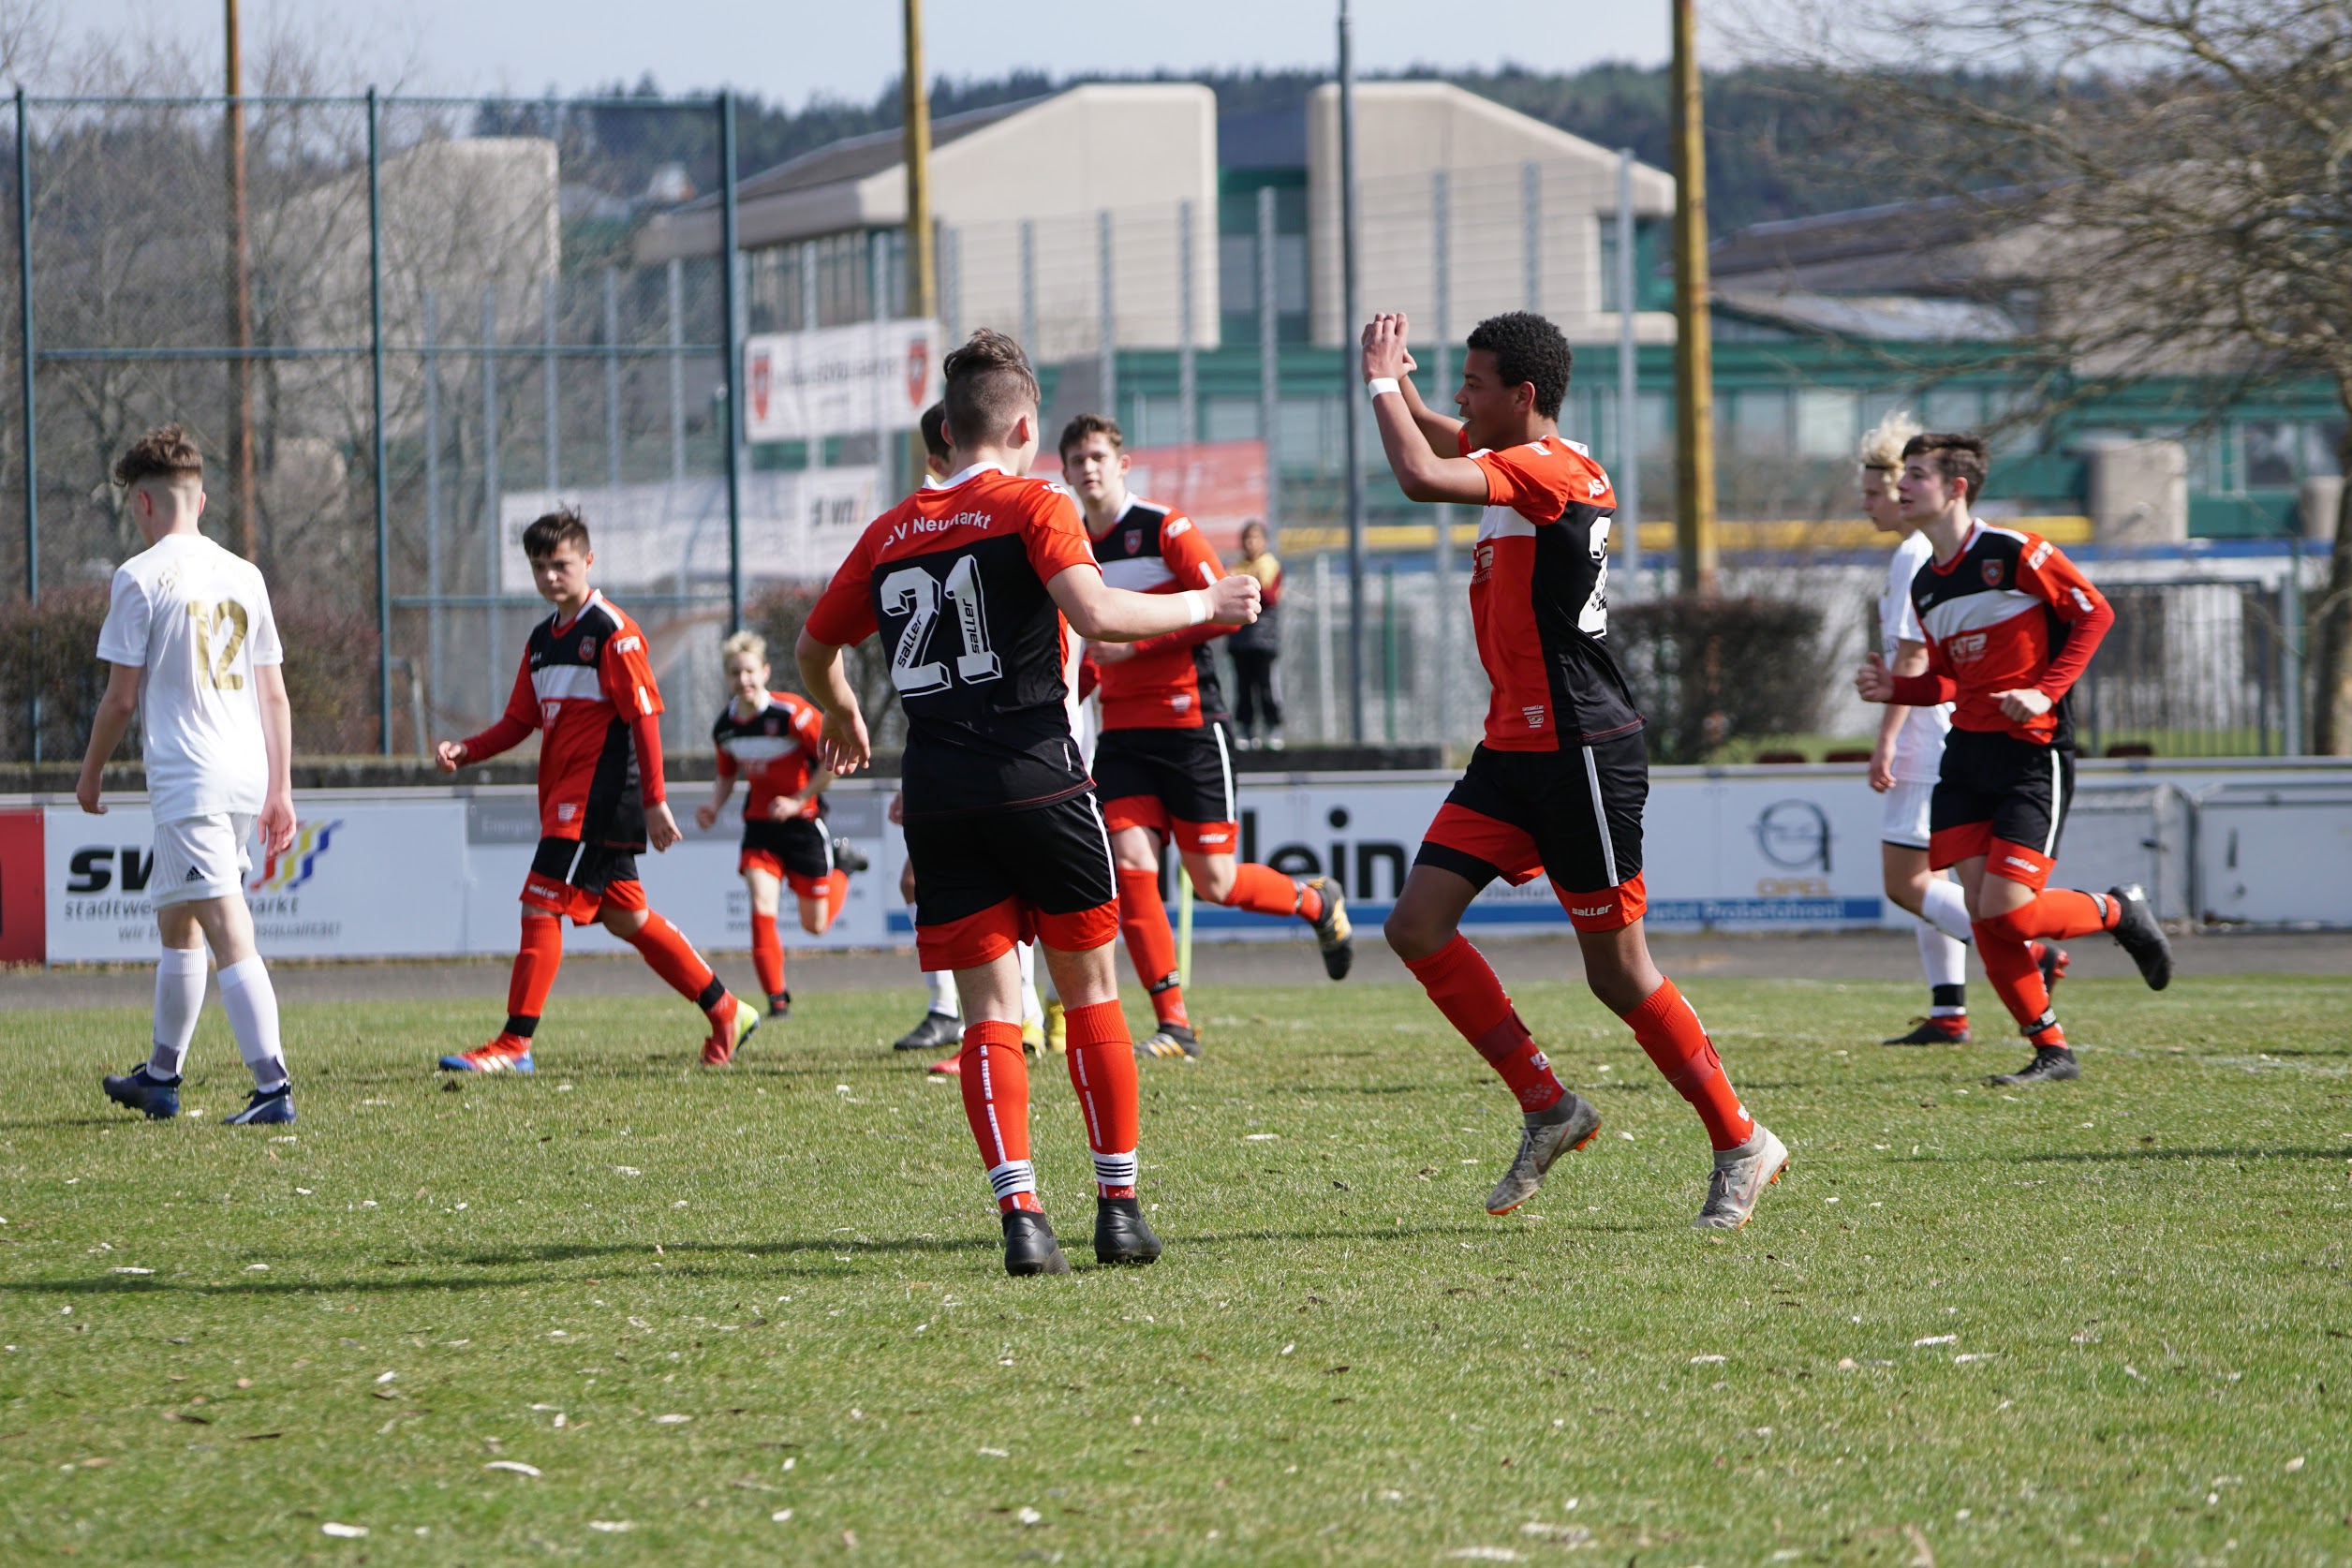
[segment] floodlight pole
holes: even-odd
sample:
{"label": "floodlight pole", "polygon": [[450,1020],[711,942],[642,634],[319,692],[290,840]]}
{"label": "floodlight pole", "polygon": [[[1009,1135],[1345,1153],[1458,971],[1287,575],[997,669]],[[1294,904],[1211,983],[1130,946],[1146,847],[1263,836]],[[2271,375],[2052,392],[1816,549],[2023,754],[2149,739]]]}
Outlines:
{"label": "floodlight pole", "polygon": [[[909,316],[923,322],[935,318],[938,308],[934,245],[935,241],[930,197],[930,119],[924,62],[922,0],[904,0],[903,131],[908,270],[906,308]],[[927,454],[921,442],[908,444],[914,481],[920,483]]]}
{"label": "floodlight pole", "polygon": [[249,559],[258,559],[258,489],[254,433],[253,339],[244,105],[242,93],[239,0],[225,0],[227,127],[226,143],[230,215],[230,242],[228,283],[237,356],[233,362],[236,419],[233,443],[242,552]]}
{"label": "floodlight pole", "polygon": [[720,264],[726,427],[722,442],[726,485],[728,535],[729,631],[742,629],[744,601],[741,479],[744,434],[744,349],[738,286],[738,225],[735,99],[732,91],[722,91],[717,99],[721,195]]}
{"label": "floodlight pole", "polygon": [[1678,189],[1674,233],[1676,251],[1677,530],[1680,593],[1710,596],[1716,591],[1718,561],[1710,332],[1702,96],[1695,50],[1694,0],[1674,0],[1672,85],[1674,168]]}

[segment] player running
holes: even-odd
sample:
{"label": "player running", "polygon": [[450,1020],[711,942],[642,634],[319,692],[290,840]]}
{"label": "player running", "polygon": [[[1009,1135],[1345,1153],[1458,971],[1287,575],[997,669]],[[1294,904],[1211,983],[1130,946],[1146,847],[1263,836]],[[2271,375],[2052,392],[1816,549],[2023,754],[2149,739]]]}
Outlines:
{"label": "player running", "polygon": [[1111,948],[1118,928],[1110,846],[1071,727],[1071,629],[1095,641],[1132,641],[1206,623],[1243,624],[1256,613],[1256,582],[1238,576],[1171,596],[1125,593],[1105,587],[1074,504],[1042,481],[1023,478],[1039,446],[1039,385],[1018,344],[983,330],[945,359],[946,436],[962,466],[939,486],[911,496],[868,525],[804,625],[797,651],[804,681],[823,712],[824,764],[846,776],[869,761],[866,723],[842,669],[842,650],[880,631],[908,722],[902,816],[917,884],[917,946],[925,971],[954,969],[963,1008],[961,1096],[1000,1212],[1008,1274],[1065,1273],[1069,1265],[1040,1206],[1030,1151],[1015,942],[1035,936],[1067,1010],[1068,1070],[1084,1114],[1098,1187],[1095,1253],[1102,1264],[1150,1264],[1161,1251],[1135,1197],[1138,1106],[1133,1046],[1118,1005]]}
{"label": "player running", "polygon": [[2138,885],[2098,894],[2047,887],[2074,785],[2075,758],[2069,694],[2113,620],[2112,609],[2078,569],[2050,542],[2032,533],[1989,526],[1970,515],[1989,472],[1986,444],[1972,434],[1926,433],[1905,442],[1898,488],[1902,512],[1930,542],[1933,557],[1915,575],[1909,593],[1926,641],[1927,672],[1899,676],[1874,650],[1856,677],[1863,699],[1918,706],[1956,703],[1932,797],[1930,862],[1934,868],[1956,867],[1967,897],[1978,953],[1988,977],[2035,1049],[2029,1064],[1989,1080],[1995,1086],[2034,1086],[2079,1077],[2079,1068],[2050,1007],[2049,985],[2028,945],[2036,938],[2064,939],[2104,930],[2115,936],[2153,990],[2169,984],[2169,944]]}
{"label": "player running", "polygon": [[185,1063],[206,990],[206,947],[218,966],[221,1002],[255,1087],[244,1107],[224,1119],[228,1125],[284,1124],[296,1120],[273,984],[257,946],[244,886],[255,828],[272,855],[288,848],[297,827],[290,794],[290,710],[282,675],[282,649],[266,585],[258,568],[202,536],[198,525],[206,503],[200,450],[176,422],[150,430],[117,462],[113,479],[148,548],[116,570],[96,653],[110,668],[75,791],[83,811],[101,815],[102,769],[135,717],[139,718],[155,840],[149,891],[163,945],[155,974],[153,1050],[147,1063],[101,1083],[109,1099],[156,1120],[177,1117]]}
{"label": "player running", "polygon": [[1387,460],[1408,499],[1483,506],[1470,593],[1476,644],[1492,690],[1483,743],[1429,828],[1385,927],[1386,938],[1444,1015],[1505,1079],[1524,1110],[1518,1154],[1487,1202],[1489,1214],[1507,1214],[1536,1193],[1554,1161],[1597,1134],[1598,1110],[1561,1085],[1484,958],[1458,930],[1464,910],[1496,877],[1518,885],[1544,872],[1571,918],[1591,991],[1625,1020],[1656,1067],[1697,1111],[1715,1150],[1712,1178],[1694,1229],[1738,1229],[1790,1160],[1785,1146],[1744,1110],[1695,1012],[1652,963],[1645,943],[1641,824],[1648,780],[1642,721],[1605,643],[1606,553],[1615,498],[1608,478],[1582,447],[1557,435],[1557,416],[1570,380],[1571,350],[1555,325],[1535,314],[1515,311],[1482,321],[1468,338],[1455,420],[1426,407],[1413,385],[1404,315],[1378,315],[1364,328],[1362,362]]}
{"label": "player running", "polygon": [[663,852],[681,836],[665,800],[658,717],[663,709],[642,629],[588,584],[594,558],[587,525],[578,511],[567,509],[541,516],[525,528],[522,540],[538,590],[555,609],[529,635],[507,710],[492,726],[464,740],[438,744],[436,760],[443,774],[497,756],[540,729],[539,797],[541,838],[524,885],[521,941],[510,982],[510,1013],[503,1029],[483,1046],[438,1060],[444,1072],[533,1072],[533,1038],[563,957],[562,918],[583,925],[594,921],[636,948],[661,979],[703,1012],[711,1026],[701,1058],[705,1066],[725,1066],[760,1022],[757,1012],[732,996],[676,926],[647,906],[635,858],[648,845]]}
{"label": "player running", "polygon": [[[1175,938],[1161,892],[1162,845],[1173,836],[1196,895],[1213,904],[1305,922],[1314,929],[1329,977],[1341,980],[1353,965],[1352,931],[1340,888],[1323,877],[1301,882],[1261,864],[1237,865],[1238,826],[1226,709],[1209,642],[1233,629],[1209,623],[1131,644],[1102,643],[1088,650],[1100,671],[1102,726],[1092,768],[1117,868],[1121,928],[1139,981],[1149,994],[1159,1027],[1136,1047],[1139,1056],[1192,1059],[1202,1054],[1180,988]],[[1132,496],[1125,484],[1131,463],[1118,424],[1100,415],[1080,414],[1064,428],[1058,449],[1065,481],[1078,497],[1094,552],[1107,584],[1146,593],[1169,594],[1206,585],[1226,574],[1214,551],[1184,513]]]}
{"label": "player running", "polygon": [[850,871],[865,867],[848,865],[821,820],[821,795],[834,777],[818,763],[820,716],[812,704],[792,693],[771,690],[765,639],[748,630],[732,633],[720,645],[730,699],[712,729],[717,761],[712,798],[695,809],[696,822],[705,832],[717,824],[739,776],[748,781],[738,869],[749,892],[753,962],[774,1019],[789,1015],[791,1001],[777,926],[781,888],[789,882],[796,897],[801,927],[811,936],[827,932],[847,899]]}
{"label": "player running", "polygon": [[[1950,705],[1921,706],[1889,703],[1884,714],[1867,774],[1871,788],[1882,794],[1882,864],[1885,890],[1889,900],[1917,918],[1916,945],[1930,992],[1930,1009],[1907,1033],[1882,1042],[1892,1045],[1964,1044],[1970,1041],[1965,994],[1965,954],[1974,935],[1961,885],[1930,866],[1930,802],[1950,722]],[[1928,540],[1903,513],[1896,490],[1904,444],[1922,428],[1904,412],[1891,412],[1861,438],[1860,492],[1864,511],[1877,531],[1897,536],[1879,605],[1881,654],[1896,675],[1918,675],[1928,669],[1924,637],[1910,595],[1911,583],[1932,555]],[[2054,986],[2069,961],[2063,949],[2037,941],[2030,945],[2048,986]]]}

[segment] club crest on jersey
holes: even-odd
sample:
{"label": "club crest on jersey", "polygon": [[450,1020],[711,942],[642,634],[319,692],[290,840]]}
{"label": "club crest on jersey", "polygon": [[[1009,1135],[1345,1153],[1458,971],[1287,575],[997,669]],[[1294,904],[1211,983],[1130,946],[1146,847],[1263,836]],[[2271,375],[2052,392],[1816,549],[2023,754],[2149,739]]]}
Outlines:
{"label": "club crest on jersey", "polygon": [[582,638],[579,644],[581,658],[584,660],[592,660],[596,656],[598,641],[592,634]]}
{"label": "club crest on jersey", "polygon": [[1123,537],[1126,553],[1131,555],[1139,554],[1142,547],[1142,536],[1138,530],[1128,530]]}
{"label": "club crest on jersey", "polygon": [[1983,580],[1988,585],[1997,585],[2002,582],[2004,571],[2003,563],[1997,560],[1987,560],[1982,562],[1980,568]]}

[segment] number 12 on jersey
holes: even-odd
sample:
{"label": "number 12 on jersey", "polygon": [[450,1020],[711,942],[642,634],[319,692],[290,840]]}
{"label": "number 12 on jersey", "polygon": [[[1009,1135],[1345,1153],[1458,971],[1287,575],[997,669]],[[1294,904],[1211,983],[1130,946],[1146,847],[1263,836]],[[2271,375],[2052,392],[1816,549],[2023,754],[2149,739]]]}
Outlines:
{"label": "number 12 on jersey", "polygon": [[[954,684],[944,660],[925,661],[939,616],[942,589],[939,581],[921,567],[907,567],[890,574],[880,584],[878,597],[885,615],[910,617],[893,646],[892,683],[902,698],[944,690]],[[995,680],[1002,675],[1001,660],[990,645],[977,560],[968,554],[957,560],[945,580],[944,595],[952,609],[962,651],[955,659],[954,674],[969,686]]]}

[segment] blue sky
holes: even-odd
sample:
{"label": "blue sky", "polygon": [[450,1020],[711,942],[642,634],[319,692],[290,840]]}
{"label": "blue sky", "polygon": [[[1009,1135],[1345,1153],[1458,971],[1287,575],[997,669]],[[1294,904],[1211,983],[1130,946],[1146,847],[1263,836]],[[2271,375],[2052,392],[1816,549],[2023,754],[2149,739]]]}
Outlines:
{"label": "blue sky", "polygon": [[[247,36],[289,24],[326,39],[359,86],[370,76],[425,91],[577,92],[651,72],[667,91],[731,86],[797,106],[817,94],[867,100],[897,71],[900,7],[896,0],[245,0]],[[929,73],[988,78],[1020,67],[1070,72],[1326,65],[1334,55],[1332,0],[1188,0],[1170,6],[1107,0],[926,0]],[[1564,70],[1608,59],[1660,63],[1669,49],[1665,3],[1604,6],[1585,0],[1488,0],[1465,11],[1416,0],[1354,0],[1360,67],[1394,70],[1416,64]],[[50,0],[68,39],[134,29],[178,37],[207,79],[217,77],[221,0]]]}

